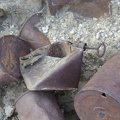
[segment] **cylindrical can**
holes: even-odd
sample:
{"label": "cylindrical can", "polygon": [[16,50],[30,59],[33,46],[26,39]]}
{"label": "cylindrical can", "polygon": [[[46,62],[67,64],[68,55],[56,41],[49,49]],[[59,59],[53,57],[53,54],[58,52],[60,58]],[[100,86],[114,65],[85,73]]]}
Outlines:
{"label": "cylindrical can", "polygon": [[53,94],[52,93],[52,92],[43,91],[45,92],[36,91],[38,92],[29,91],[25,93],[18,98],[15,103],[16,111],[18,112],[18,116],[20,120],[64,120],[63,114],[62,113],[59,107]]}
{"label": "cylindrical can", "polygon": [[77,113],[81,120],[120,120],[120,52],[119,52],[116,54],[102,66],[99,70],[90,80],[85,86],[76,96],[74,102],[75,109]]}
{"label": "cylindrical can", "polygon": [[29,53],[30,52],[29,47],[25,42],[18,37],[13,35],[8,35],[6,36],[5,36],[1,38],[0,39],[0,84],[4,84],[14,81],[16,81],[22,78],[20,70],[19,61],[19,57],[21,57]]}

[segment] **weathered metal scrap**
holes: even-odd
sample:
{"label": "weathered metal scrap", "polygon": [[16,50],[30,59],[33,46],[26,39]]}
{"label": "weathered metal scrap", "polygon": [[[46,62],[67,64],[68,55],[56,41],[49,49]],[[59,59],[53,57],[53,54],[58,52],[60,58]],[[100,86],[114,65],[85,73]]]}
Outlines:
{"label": "weathered metal scrap", "polygon": [[109,12],[109,6],[110,0],[96,0],[92,1],[90,4],[90,2],[86,2],[81,4],[72,5],[71,7],[71,11],[75,12],[83,16],[88,17],[93,17],[91,18],[95,17],[98,18],[104,15],[104,14],[108,14]]}
{"label": "weathered metal scrap", "polygon": [[116,54],[102,66],[99,70],[90,80],[85,86],[76,96],[74,102],[75,109],[77,113],[81,120],[120,120],[120,52],[119,52]]}
{"label": "weathered metal scrap", "polygon": [[[83,49],[77,49],[79,48],[73,49],[69,43],[61,43],[60,42],[41,48],[40,48],[32,53],[22,58],[21,59],[21,71],[26,84],[28,89],[31,90],[69,90],[76,89],[78,86],[78,81],[79,83],[81,65],[82,63]],[[55,57],[50,57],[53,56]],[[49,56],[50,55],[52,56]]]}
{"label": "weathered metal scrap", "polygon": [[39,30],[36,26],[35,28],[35,24],[37,24],[40,20],[40,19],[44,18],[42,17],[42,13],[37,13],[35,14],[29,18],[25,24],[24,25],[20,32],[19,36],[28,43],[29,43],[30,46],[34,49],[36,49],[43,46],[50,44],[50,42],[48,38],[41,32]]}
{"label": "weathered metal scrap", "polygon": [[5,36],[1,38],[0,39],[0,84],[4,84],[14,81],[16,81],[22,78],[20,70],[19,61],[19,57],[20,57],[24,56],[30,52],[29,50],[29,46],[22,40],[20,38],[13,35],[7,35],[9,36]]}
{"label": "weathered metal scrap", "polygon": [[18,116],[20,120],[40,120],[38,119],[43,120],[64,120],[63,114],[62,113],[58,105],[54,95],[53,96],[52,92],[44,91],[45,92],[38,91],[40,92],[29,91],[25,93],[18,98],[15,103],[16,111],[17,113],[18,111]]}
{"label": "weathered metal scrap", "polygon": [[[55,15],[57,10],[58,5],[59,6],[64,6],[68,4],[71,5],[71,10],[74,12],[76,12],[81,15],[88,17],[97,17],[97,18],[105,14],[105,13],[109,13],[109,4],[110,0],[50,0],[49,3],[51,6],[49,6],[50,11],[52,15]],[[54,9],[55,7],[56,9]],[[52,12],[51,10],[52,8]]]}
{"label": "weathered metal scrap", "polygon": [[53,5],[52,0],[47,0],[47,4],[49,8],[51,15],[55,15],[59,9],[60,9],[65,5]]}

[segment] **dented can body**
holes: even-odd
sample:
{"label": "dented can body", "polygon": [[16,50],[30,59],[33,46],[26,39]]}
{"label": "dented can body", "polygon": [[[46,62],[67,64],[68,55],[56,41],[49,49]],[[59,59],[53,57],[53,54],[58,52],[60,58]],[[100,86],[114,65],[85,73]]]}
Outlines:
{"label": "dented can body", "polygon": [[[72,50],[70,45],[65,44],[61,43],[56,43],[48,47],[50,48],[48,50],[47,47],[43,48],[46,50],[47,48],[48,52],[46,54],[48,55],[43,55],[43,53],[40,54],[41,53],[37,50],[32,53],[35,57],[33,57],[30,61],[30,57],[31,53],[26,59],[25,57],[21,58],[21,67],[25,64],[26,64],[21,72],[22,72],[23,77],[28,89],[31,90],[69,90],[76,89],[78,86],[79,81],[80,77],[80,72],[82,63],[83,49],[80,49]],[[34,61],[33,63],[29,63],[32,61]],[[39,54],[38,56],[37,57],[38,52]],[[42,51],[44,51],[43,49]],[[40,48],[39,50],[40,51]],[[37,55],[34,55],[35,54]],[[29,62],[26,62],[27,61]]]}
{"label": "dented can body", "polygon": [[35,24],[37,24],[40,20],[41,18],[42,20],[42,14],[40,13],[36,13],[38,14],[35,14],[29,18],[25,24],[24,25],[20,32],[19,36],[31,46],[31,48],[36,49],[43,46],[50,44],[50,42],[48,38],[41,32],[39,30],[36,26],[35,28]]}
{"label": "dented can body", "polygon": [[74,102],[75,109],[77,113],[81,120],[119,120],[120,118],[120,52],[119,52],[116,54],[101,67],[99,71],[95,74],[85,86],[76,96]]}
{"label": "dented can body", "polygon": [[21,57],[29,53],[30,52],[29,47],[25,42],[18,37],[17,37],[13,35],[7,35],[9,36],[5,36],[0,39],[0,84],[5,84],[13,81],[17,81],[17,80],[22,78],[21,74],[20,69],[19,57]]}
{"label": "dented can body", "polygon": [[41,91],[37,92],[29,91],[25,93],[17,99],[15,103],[16,111],[17,113],[18,111],[18,116],[20,120],[40,120],[38,119],[43,120],[64,120],[63,114],[62,113],[59,107],[55,98],[55,97],[52,92],[45,91],[43,92],[39,92]]}

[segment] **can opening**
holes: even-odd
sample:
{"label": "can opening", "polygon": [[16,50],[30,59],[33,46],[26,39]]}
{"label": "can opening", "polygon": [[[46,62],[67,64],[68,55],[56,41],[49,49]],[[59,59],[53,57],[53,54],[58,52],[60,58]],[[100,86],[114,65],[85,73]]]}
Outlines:
{"label": "can opening", "polygon": [[106,94],[104,93],[101,94],[103,95],[101,96],[106,97]]}

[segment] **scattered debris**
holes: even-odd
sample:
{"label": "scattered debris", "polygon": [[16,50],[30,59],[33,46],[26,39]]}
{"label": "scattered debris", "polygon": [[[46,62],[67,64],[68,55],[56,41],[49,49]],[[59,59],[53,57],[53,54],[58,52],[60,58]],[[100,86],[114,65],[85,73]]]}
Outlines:
{"label": "scattered debris", "polygon": [[[44,11],[43,17],[43,21],[38,22],[39,26],[39,27],[36,25],[32,27],[37,27],[42,32],[49,38],[51,43],[53,43],[57,41],[72,41],[70,42],[79,41],[83,41],[96,48],[96,44],[100,43],[105,42],[107,49],[105,56],[99,59],[95,56],[94,55],[94,51],[90,50],[86,52],[84,52],[83,63],[82,72],[80,81],[79,85],[79,89],[80,89],[84,86],[87,81],[108,58],[110,56],[114,53],[120,50],[120,42],[119,17],[119,0],[112,0],[110,6],[110,12],[109,16],[105,16],[98,18],[89,18],[81,16],[79,14],[75,14],[76,10],[75,12],[71,12],[72,10],[74,11],[74,9],[72,9],[73,3],[70,4],[71,8],[69,12],[66,6],[58,12],[57,12],[56,16],[51,16],[48,11]],[[13,34],[18,36],[21,26],[24,22],[26,18],[27,18],[40,10],[39,7],[41,7],[38,2],[39,1],[41,2],[41,0],[29,0],[23,2],[23,0],[11,0],[7,1],[1,0],[0,3],[0,9],[1,7],[5,11],[7,15],[7,19],[0,19],[0,33],[1,31],[0,37],[5,35],[8,34]],[[23,93],[28,90],[27,89],[24,83],[21,81],[22,82],[17,82],[10,84],[6,86],[1,86],[0,89],[0,119],[5,120],[18,120],[18,116],[14,114],[9,119],[9,112],[4,112],[9,110],[10,106],[12,108],[14,100],[22,93]],[[67,92],[65,91],[62,92],[56,91],[57,100],[59,101],[61,109],[65,114],[65,120],[78,120],[78,119],[75,113],[73,105],[73,99],[76,92],[77,91],[71,91]],[[52,52],[50,52],[50,56],[55,55],[54,57],[59,56],[63,56],[60,58],[65,57],[58,53],[59,49],[56,48],[56,52],[54,54],[54,47],[52,47]],[[35,64],[31,56],[31,59],[29,58],[31,66]],[[38,57],[36,55],[35,60],[38,60]],[[104,115],[100,113],[100,117]],[[1,100],[3,103],[3,105],[1,105]],[[89,0],[84,1],[89,2]],[[35,2],[32,4],[30,3]],[[79,9],[78,12],[79,13]]]}
{"label": "scattered debris", "polygon": [[78,115],[81,120],[88,120],[86,119],[94,120],[98,120],[102,119],[106,120],[110,119],[111,120],[119,120],[120,118],[120,94],[119,96],[120,92],[120,52],[119,52],[116,54],[101,67],[98,71],[90,80],[80,92],[76,95],[74,103],[75,105],[75,109]]}

